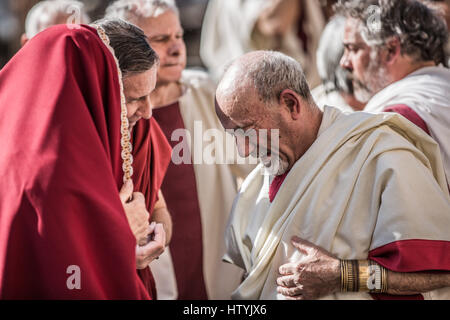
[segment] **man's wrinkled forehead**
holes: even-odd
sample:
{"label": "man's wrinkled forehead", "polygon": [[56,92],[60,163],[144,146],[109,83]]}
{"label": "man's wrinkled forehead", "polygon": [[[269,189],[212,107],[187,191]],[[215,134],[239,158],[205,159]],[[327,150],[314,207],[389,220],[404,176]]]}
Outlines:
{"label": "man's wrinkled forehead", "polygon": [[362,28],[363,28],[363,24],[361,20],[355,18],[349,17],[346,18],[344,33],[344,44],[348,43],[352,44],[361,43],[365,44],[365,42],[361,34]]}
{"label": "man's wrinkled forehead", "polygon": [[220,121],[225,129],[235,129],[246,125],[249,120],[249,115],[245,113],[247,108],[243,108],[236,106],[233,108],[225,108],[221,105],[216,96],[215,101],[215,107],[216,113]]}

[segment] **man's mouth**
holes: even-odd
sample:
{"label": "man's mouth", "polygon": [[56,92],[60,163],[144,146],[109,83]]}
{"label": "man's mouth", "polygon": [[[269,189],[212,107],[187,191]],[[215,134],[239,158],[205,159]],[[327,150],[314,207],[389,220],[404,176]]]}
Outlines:
{"label": "man's mouth", "polygon": [[167,63],[162,66],[164,67],[178,67],[181,65],[178,63]]}

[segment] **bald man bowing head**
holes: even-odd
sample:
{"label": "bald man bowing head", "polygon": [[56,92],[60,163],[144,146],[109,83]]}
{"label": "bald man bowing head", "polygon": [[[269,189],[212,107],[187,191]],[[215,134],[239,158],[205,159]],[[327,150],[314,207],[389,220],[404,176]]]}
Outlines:
{"label": "bald man bowing head", "polygon": [[[232,295],[236,299],[282,299],[286,297],[341,299],[370,299],[396,285],[387,280],[387,271],[408,272],[435,270],[449,270],[449,262],[438,253],[448,252],[450,236],[447,231],[450,224],[450,199],[438,145],[421,130],[399,115],[383,113],[377,115],[361,112],[346,115],[334,107],[325,107],[324,112],[320,111],[312,98],[300,64],[281,53],[256,51],[240,57],[228,68],[216,91],[216,111],[225,129],[234,133],[240,156],[257,155],[262,162],[245,180],[234,204],[226,235],[227,249],[226,260],[245,269],[245,278]],[[298,236],[346,260],[333,260],[333,273],[327,273],[329,278],[314,279],[319,283],[329,284],[313,295],[296,287],[287,292],[277,288],[280,265],[309,258],[308,252],[297,250],[291,243],[292,236]],[[424,297],[433,298],[450,297],[450,288],[428,292]],[[369,277],[373,269],[373,285],[361,277]],[[363,266],[367,267],[355,277],[353,271]],[[290,290],[290,283],[282,283],[286,290]]]}

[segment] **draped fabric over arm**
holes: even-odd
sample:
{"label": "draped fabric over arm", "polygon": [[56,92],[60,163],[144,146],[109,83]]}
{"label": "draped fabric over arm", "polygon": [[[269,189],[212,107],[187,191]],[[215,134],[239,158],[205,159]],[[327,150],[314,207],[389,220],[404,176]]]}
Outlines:
{"label": "draped fabric over arm", "polygon": [[[254,170],[244,182],[233,207],[227,234],[227,257],[234,263],[245,267],[246,278],[232,295],[238,299],[284,299],[276,290],[276,280],[279,276],[278,268],[284,263],[301,261],[304,257],[290,242],[292,236],[296,235],[325,249],[341,259],[370,259],[378,262],[390,270],[400,272],[435,271],[450,271],[449,251],[450,199],[438,144],[424,132],[409,121],[396,114],[383,113],[375,115],[363,112],[345,114],[334,108],[326,106],[317,139],[304,155],[296,162],[285,178],[272,202],[269,198],[270,177],[261,173],[261,165]],[[362,292],[340,292],[322,298],[327,299],[364,299],[381,298]],[[426,299],[449,299],[450,287],[421,294]]]}
{"label": "draped fabric over arm", "polygon": [[[96,30],[87,26],[72,26],[59,25],[48,29],[29,41],[0,72],[0,137],[3,142],[0,163],[0,298],[9,299],[21,298],[44,299],[140,299],[149,297],[136,272],[135,255],[135,239],[128,224],[118,191],[122,184],[120,117],[121,108],[118,70],[113,56],[98,36]],[[72,288],[70,279],[72,267],[79,271],[79,287]]]}

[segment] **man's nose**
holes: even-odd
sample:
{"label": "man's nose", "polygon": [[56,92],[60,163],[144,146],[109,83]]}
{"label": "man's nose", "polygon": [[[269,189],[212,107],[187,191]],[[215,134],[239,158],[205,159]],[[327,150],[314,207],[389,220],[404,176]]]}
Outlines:
{"label": "man's nose", "polygon": [[244,158],[250,156],[255,149],[256,148],[253,144],[249,143],[248,144],[248,139],[245,138],[245,136],[241,137],[240,136],[236,136],[236,143],[239,155]]}
{"label": "man's nose", "polygon": [[171,56],[179,56],[181,53],[181,49],[182,45],[179,40],[174,40],[170,45],[168,49],[168,54]]}
{"label": "man's nose", "polygon": [[142,118],[146,119],[150,119],[152,115],[152,106],[151,101],[149,97],[147,97],[147,98],[140,107],[139,110],[139,114]]}
{"label": "man's nose", "polygon": [[351,61],[348,54],[344,52],[344,53],[340,61],[340,66],[345,69],[351,72],[353,70],[352,66]]}

